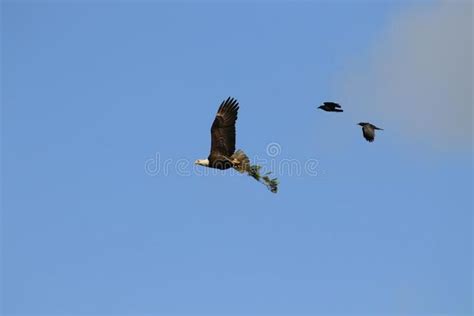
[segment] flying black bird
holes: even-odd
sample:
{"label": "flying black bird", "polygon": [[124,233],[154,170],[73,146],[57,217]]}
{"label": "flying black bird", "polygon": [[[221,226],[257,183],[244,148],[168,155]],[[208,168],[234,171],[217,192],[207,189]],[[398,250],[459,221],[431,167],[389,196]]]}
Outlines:
{"label": "flying black bird", "polygon": [[319,106],[318,108],[328,112],[343,112],[343,111],[338,103],[332,102],[324,102],[323,105]]}
{"label": "flying black bird", "polygon": [[362,126],[362,130],[364,138],[369,142],[373,142],[375,137],[375,130],[384,130],[380,128],[379,128],[374,125],[370,123],[365,122],[361,122],[357,124],[361,126]]}
{"label": "flying black bird", "polygon": [[272,192],[276,193],[278,186],[278,180],[269,178],[268,173],[262,176],[258,173],[261,167],[256,165],[251,165],[248,156],[241,150],[235,150],[236,136],[236,131],[235,124],[238,116],[239,104],[234,98],[229,97],[221,103],[219,107],[211,128],[211,148],[210,153],[207,159],[199,159],[194,162],[198,165],[223,170],[233,168],[242,173],[246,172],[256,180],[265,184]]}

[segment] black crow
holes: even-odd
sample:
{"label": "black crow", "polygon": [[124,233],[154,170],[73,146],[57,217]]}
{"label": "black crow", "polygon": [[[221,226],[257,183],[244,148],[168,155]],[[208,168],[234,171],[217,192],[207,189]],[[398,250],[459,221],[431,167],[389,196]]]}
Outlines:
{"label": "black crow", "polygon": [[384,130],[380,128],[379,128],[374,125],[370,123],[365,122],[361,122],[357,124],[361,126],[362,126],[363,135],[365,139],[369,142],[373,142],[375,137],[375,130]]}
{"label": "black crow", "polygon": [[328,112],[343,112],[343,111],[338,103],[332,102],[324,102],[323,105],[319,106],[318,108]]}

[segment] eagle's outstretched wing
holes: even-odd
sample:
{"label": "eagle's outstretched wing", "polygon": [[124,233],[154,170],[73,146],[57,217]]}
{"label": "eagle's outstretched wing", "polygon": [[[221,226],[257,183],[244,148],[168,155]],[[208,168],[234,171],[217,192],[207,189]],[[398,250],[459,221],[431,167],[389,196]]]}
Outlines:
{"label": "eagle's outstretched wing", "polygon": [[216,157],[222,155],[227,157],[231,157],[235,150],[235,142],[236,138],[235,125],[239,108],[237,100],[230,97],[221,103],[211,128],[211,149],[210,156]]}

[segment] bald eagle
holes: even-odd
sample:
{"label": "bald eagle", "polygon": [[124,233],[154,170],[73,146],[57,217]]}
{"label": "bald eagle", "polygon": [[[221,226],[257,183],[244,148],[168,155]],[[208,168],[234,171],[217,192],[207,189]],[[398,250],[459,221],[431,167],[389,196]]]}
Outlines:
{"label": "bald eagle", "polygon": [[210,153],[207,159],[199,159],[195,161],[195,164],[211,168],[223,170],[233,168],[241,173],[247,173],[258,181],[263,181],[272,192],[276,193],[278,183],[277,179],[269,179],[268,174],[261,176],[259,172],[261,166],[251,165],[248,156],[241,150],[235,150],[236,134],[236,130],[235,126],[238,116],[239,104],[236,99],[229,97],[221,103],[216,114],[215,118],[211,127],[211,146]]}
{"label": "bald eagle", "polygon": [[211,148],[210,153],[207,159],[198,159],[195,163],[199,165],[222,170],[232,168],[236,168],[240,171],[248,165],[249,159],[242,150],[235,151],[236,133],[235,124],[238,116],[239,104],[235,99],[230,97],[224,101],[220,105],[213,123],[211,127]]}
{"label": "bald eagle", "polygon": [[375,130],[384,130],[370,123],[365,122],[361,122],[357,124],[360,126],[362,126],[362,130],[364,138],[369,142],[373,142],[375,138]]}

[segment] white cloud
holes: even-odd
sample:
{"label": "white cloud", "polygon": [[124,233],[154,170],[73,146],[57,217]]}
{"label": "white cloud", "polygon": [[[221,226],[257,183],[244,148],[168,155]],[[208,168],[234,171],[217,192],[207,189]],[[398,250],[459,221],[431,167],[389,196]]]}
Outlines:
{"label": "white cloud", "polygon": [[360,63],[345,74],[342,82],[344,103],[353,105],[353,113],[361,120],[373,121],[390,130],[399,132],[401,137],[405,137],[411,141],[422,142],[432,145],[442,150],[452,148],[471,148],[472,140],[473,38],[472,3],[468,1],[441,2],[434,5],[422,5],[394,17],[375,44],[368,59],[368,65]]}

